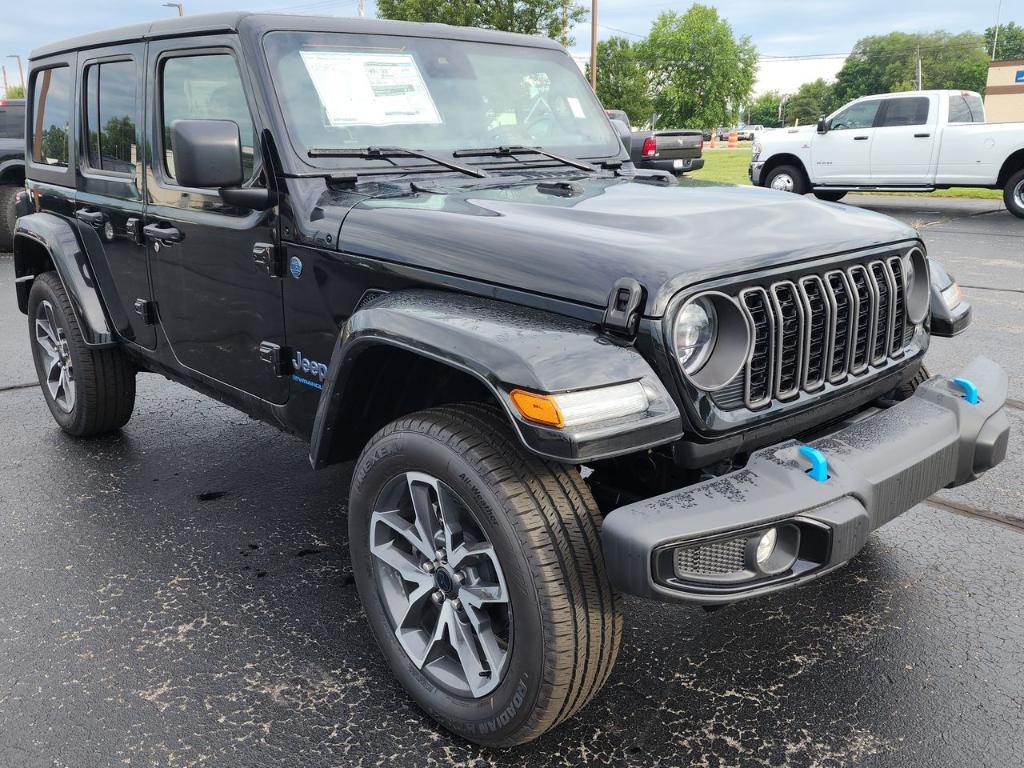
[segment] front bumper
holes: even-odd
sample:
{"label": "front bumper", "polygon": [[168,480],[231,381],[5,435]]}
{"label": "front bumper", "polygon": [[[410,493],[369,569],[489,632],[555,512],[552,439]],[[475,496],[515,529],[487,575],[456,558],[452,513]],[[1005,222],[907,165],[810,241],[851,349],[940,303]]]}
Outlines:
{"label": "front bumper", "polygon": [[748,168],[748,177],[754,186],[761,186],[761,178],[765,162],[752,162]]}
{"label": "front bumper", "polygon": [[[720,477],[613,510],[603,521],[602,540],[606,563],[613,585],[622,592],[656,599],[713,605],[728,603],[796,586],[843,565],[863,547],[869,533],[942,488],[968,483],[1005,458],[1010,426],[1004,410],[1008,378],[998,365],[985,358],[977,358],[957,376],[976,385],[980,400],[973,405],[965,397],[963,388],[940,376],[923,383],[910,399],[849,423],[809,444],[828,458],[828,478],[822,482],[811,477],[797,441],[789,441],[754,453],[745,468]],[[673,567],[676,550],[708,552],[712,562],[734,542],[756,535],[770,526],[793,531],[799,550],[791,567],[774,574],[691,579],[679,576]],[[725,541],[724,549],[704,549]]]}

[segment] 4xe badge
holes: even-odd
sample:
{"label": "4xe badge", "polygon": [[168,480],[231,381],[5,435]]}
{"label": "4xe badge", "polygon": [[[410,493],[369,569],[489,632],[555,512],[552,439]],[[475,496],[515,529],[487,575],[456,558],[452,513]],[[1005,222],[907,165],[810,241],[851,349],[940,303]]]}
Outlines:
{"label": "4xe badge", "polygon": [[292,363],[294,372],[291,377],[296,382],[321,390],[328,370],[327,365],[305,358],[300,351],[296,350]]}

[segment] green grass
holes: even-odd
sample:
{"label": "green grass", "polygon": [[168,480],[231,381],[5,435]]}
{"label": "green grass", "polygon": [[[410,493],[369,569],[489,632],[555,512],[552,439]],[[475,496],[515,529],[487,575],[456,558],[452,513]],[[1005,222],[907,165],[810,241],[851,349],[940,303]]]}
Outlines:
{"label": "green grass", "polygon": [[[751,185],[747,175],[750,162],[750,150],[741,148],[736,150],[708,150],[704,152],[705,165],[701,170],[686,174],[680,182],[684,185],[694,186],[727,184],[738,185]],[[932,193],[893,193],[925,197],[929,196],[980,199],[1001,199],[1003,193],[999,190],[972,188],[957,188],[946,190],[938,190]]]}

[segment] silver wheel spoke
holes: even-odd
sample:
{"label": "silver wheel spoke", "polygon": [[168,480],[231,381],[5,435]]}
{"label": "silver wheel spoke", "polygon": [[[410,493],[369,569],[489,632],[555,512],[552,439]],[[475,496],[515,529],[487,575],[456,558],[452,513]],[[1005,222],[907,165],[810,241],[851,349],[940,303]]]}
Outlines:
{"label": "silver wheel spoke", "polygon": [[[474,696],[486,688],[490,677],[483,661],[480,656],[477,644],[477,633],[471,625],[462,621],[454,611],[449,611],[448,618],[450,641],[454,648],[469,687]],[[494,637],[487,626],[487,633]]]}
{"label": "silver wheel spoke", "polygon": [[497,639],[491,627],[490,618],[485,613],[471,606],[466,611],[470,624],[483,652],[490,670],[500,670],[503,658],[503,651],[498,644]]}
{"label": "silver wheel spoke", "polygon": [[394,570],[407,581],[412,582],[420,586],[425,585],[429,587],[433,585],[433,580],[431,576],[423,571],[418,561],[413,557],[395,546],[391,541],[384,544],[373,546],[371,551],[374,556]]}
{"label": "silver wheel spoke", "polygon": [[436,483],[432,477],[417,473],[408,473],[406,477],[409,491],[412,501],[416,528],[422,541],[429,544],[430,550],[428,557],[432,558],[438,547],[437,542],[437,536],[441,531],[441,524],[435,511],[435,503],[434,499],[437,491]]}
{"label": "silver wheel spoke", "polygon": [[35,318],[35,340],[43,355],[40,359],[40,366],[44,371],[44,382],[51,398],[56,405],[66,412],[72,412],[76,401],[76,389],[73,370],[68,347],[63,331],[57,322],[56,315],[50,302],[45,300],[40,303]]}
{"label": "silver wheel spoke", "polygon": [[429,560],[433,559],[435,550],[430,539],[423,536],[421,527],[408,521],[397,511],[388,511],[386,512],[374,512],[371,521],[371,530],[374,525],[379,523],[387,526],[401,536],[425,558]]}

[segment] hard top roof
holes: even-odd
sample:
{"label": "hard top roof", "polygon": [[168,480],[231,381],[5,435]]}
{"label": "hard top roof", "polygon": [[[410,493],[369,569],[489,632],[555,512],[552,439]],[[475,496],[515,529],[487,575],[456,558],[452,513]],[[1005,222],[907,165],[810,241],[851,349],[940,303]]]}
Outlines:
{"label": "hard top roof", "polygon": [[42,46],[33,51],[29,57],[33,60],[71,51],[147,40],[208,34],[238,32],[243,29],[259,34],[276,30],[318,31],[427,37],[468,41],[501,43],[560,49],[559,43],[547,38],[466,27],[375,19],[240,12],[225,12],[172,18],[91,33]]}

